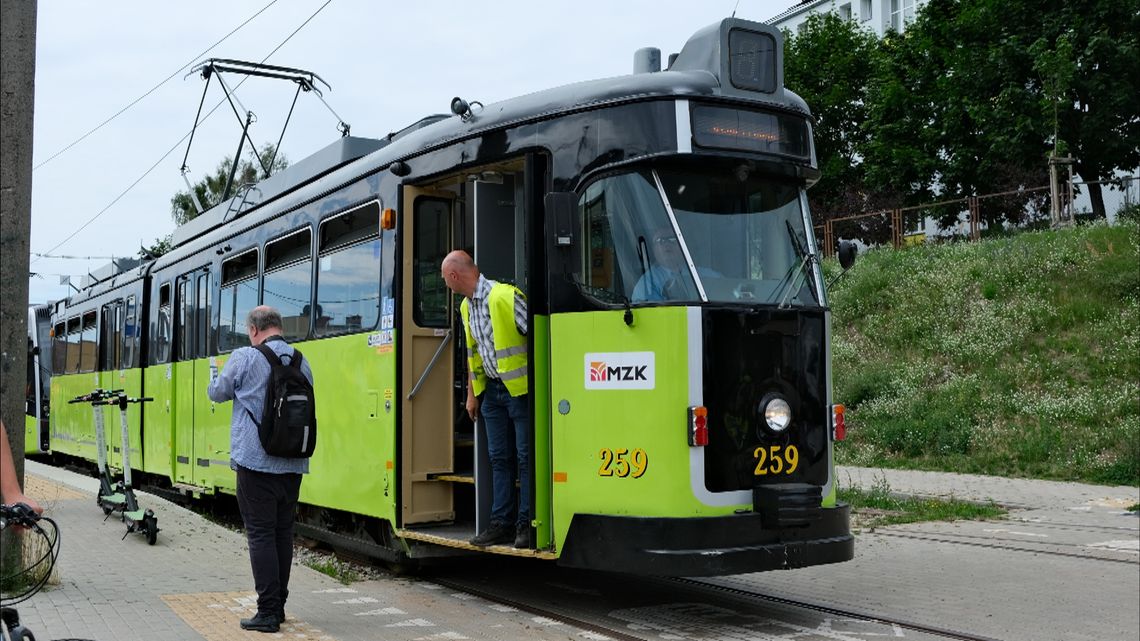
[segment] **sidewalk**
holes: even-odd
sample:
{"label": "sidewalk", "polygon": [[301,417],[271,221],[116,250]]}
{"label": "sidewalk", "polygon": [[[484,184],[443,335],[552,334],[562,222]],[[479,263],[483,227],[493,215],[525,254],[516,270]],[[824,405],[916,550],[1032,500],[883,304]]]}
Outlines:
{"label": "sidewalk", "polygon": [[[18,607],[23,623],[42,640],[67,637],[105,641],[212,641],[285,638],[300,641],[479,639],[506,641],[583,639],[583,631],[565,625],[553,626],[539,617],[462,594],[452,594],[437,585],[411,578],[387,577],[346,586],[310,568],[294,564],[287,620],[278,636],[240,631],[237,619],[254,614],[255,600],[244,537],[174,504],[145,493],[138,493],[141,506],[155,510],[160,530],[155,547],[135,533],[121,540],[126,527],[115,518],[105,520],[94,500],[97,480],[28,460],[27,490],[61,526],[63,547],[57,571],[61,581]],[[1003,505],[1046,510],[1084,509],[1120,513],[1140,500],[1137,489],[963,475],[843,467],[837,472],[842,485],[870,488],[882,477],[894,492],[993,501]]]}
{"label": "sidewalk", "polygon": [[45,506],[45,514],[60,524],[62,549],[56,573],[61,581],[17,606],[22,622],[41,640],[73,638],[101,641],[209,641],[289,639],[293,641],[424,641],[431,639],[519,641],[538,639],[550,641],[581,640],[580,630],[566,625],[551,626],[533,615],[462,594],[454,594],[434,584],[410,578],[389,577],[346,585],[294,561],[286,621],[277,635],[241,631],[238,621],[255,613],[256,600],[244,536],[172,503],[146,493],[138,492],[140,506],[155,510],[160,530],[154,547],[136,533],[121,539],[127,528],[115,517],[106,520],[94,499],[98,480],[31,461],[26,461],[26,491]]}
{"label": "sidewalk", "polygon": [[872,488],[884,478],[890,490],[895,493],[947,499],[952,498],[970,501],[992,501],[1005,507],[1024,509],[1070,509],[1081,506],[1123,510],[1140,502],[1140,489],[1127,486],[1101,486],[1076,483],[1005,478],[979,475],[839,466],[836,473],[841,487],[860,487],[866,490]]}

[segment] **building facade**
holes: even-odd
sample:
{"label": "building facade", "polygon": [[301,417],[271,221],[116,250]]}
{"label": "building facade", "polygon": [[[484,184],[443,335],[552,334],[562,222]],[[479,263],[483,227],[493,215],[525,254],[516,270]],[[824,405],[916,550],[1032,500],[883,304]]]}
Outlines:
{"label": "building facade", "polygon": [[787,30],[795,34],[800,32],[803,24],[810,15],[825,12],[834,12],[846,20],[852,20],[869,29],[881,37],[888,31],[902,32],[915,18],[919,9],[928,0],[803,0],[782,13],[765,21],[782,30]]}

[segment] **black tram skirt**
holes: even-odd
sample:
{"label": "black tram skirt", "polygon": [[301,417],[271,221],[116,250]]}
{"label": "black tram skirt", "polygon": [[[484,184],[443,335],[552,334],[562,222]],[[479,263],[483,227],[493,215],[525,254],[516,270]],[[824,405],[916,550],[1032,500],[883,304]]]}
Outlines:
{"label": "black tram skirt", "polygon": [[840,504],[835,507],[820,510],[818,519],[803,527],[763,529],[760,514],[753,513],[697,518],[651,518],[580,514],[574,516],[558,563],[565,566],[662,576],[712,576],[804,567],[846,561],[854,557],[854,540],[849,527],[849,505]]}

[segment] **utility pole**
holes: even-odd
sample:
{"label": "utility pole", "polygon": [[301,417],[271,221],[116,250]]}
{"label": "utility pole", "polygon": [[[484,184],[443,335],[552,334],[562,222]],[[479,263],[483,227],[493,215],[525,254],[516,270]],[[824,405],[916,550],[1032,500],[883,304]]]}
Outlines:
{"label": "utility pole", "polygon": [[0,0],[0,415],[7,430],[18,477],[23,480],[25,431],[25,400],[23,392],[26,386],[28,285],[30,246],[30,221],[36,26],[37,4],[36,0]]}

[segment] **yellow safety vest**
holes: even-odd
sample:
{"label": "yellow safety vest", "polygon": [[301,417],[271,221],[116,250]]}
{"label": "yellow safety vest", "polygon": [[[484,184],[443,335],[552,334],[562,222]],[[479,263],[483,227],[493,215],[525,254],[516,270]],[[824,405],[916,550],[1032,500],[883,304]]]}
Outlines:
{"label": "yellow safety vest", "polygon": [[[514,319],[514,297],[523,295],[515,286],[505,283],[497,283],[492,286],[488,299],[495,352],[499,376],[510,394],[515,397],[527,394],[529,389],[527,347],[527,337],[519,332]],[[471,384],[476,397],[486,389],[487,380],[482,359],[470,329],[470,301],[465,297],[461,304],[461,313],[465,329],[469,368],[473,375]]]}

